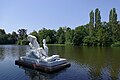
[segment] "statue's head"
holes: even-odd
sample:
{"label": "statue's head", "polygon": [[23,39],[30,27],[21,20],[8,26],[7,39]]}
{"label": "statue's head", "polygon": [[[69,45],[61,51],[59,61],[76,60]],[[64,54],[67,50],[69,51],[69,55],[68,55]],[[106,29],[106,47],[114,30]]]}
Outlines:
{"label": "statue's head", "polygon": [[46,44],[46,40],[44,38],[43,40],[43,44]]}
{"label": "statue's head", "polygon": [[32,35],[28,35],[27,39],[31,42],[35,40],[36,38],[36,37]]}

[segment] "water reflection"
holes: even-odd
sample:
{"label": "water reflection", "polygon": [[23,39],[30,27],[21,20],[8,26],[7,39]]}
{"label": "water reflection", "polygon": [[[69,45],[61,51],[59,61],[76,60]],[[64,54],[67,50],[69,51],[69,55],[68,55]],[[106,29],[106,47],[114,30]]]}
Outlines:
{"label": "water reflection", "polygon": [[111,48],[109,47],[105,48],[95,47],[84,47],[66,46],[49,46],[49,55],[56,54],[61,55],[59,56],[64,57],[71,63],[71,67],[70,67],[59,72],[54,74],[47,74],[33,70],[26,68],[15,66],[14,61],[20,57],[21,56],[25,55],[25,53],[29,51],[29,47],[27,46],[8,45],[0,45],[0,80],[120,80],[120,48]]}
{"label": "water reflection", "polygon": [[24,70],[25,74],[29,77],[30,80],[51,80],[53,79],[58,75],[60,74],[64,71],[66,70],[63,70],[57,73],[51,74],[49,74],[35,70],[29,68],[23,67],[21,66],[20,68]]}
{"label": "water reflection", "polygon": [[10,57],[15,58],[19,58],[19,56],[25,55],[26,52],[29,51],[29,47],[28,46],[24,46],[10,45],[0,45],[0,60],[3,61],[4,59],[5,58]]}
{"label": "water reflection", "polygon": [[3,52],[3,48],[0,48],[0,61],[3,61],[5,57]]}
{"label": "water reflection", "polygon": [[81,70],[88,69],[84,71],[83,70],[83,74],[85,71],[87,74],[88,75],[84,74],[85,77],[85,75],[89,77],[87,80],[89,79],[92,80],[115,80],[120,79],[119,76],[120,78],[120,69],[119,71],[120,67],[120,63],[119,65],[120,57],[119,59],[120,54],[119,51],[120,53],[120,48],[112,48],[108,47],[104,48],[98,47],[81,47],[69,46],[65,46],[64,49],[60,47],[57,47],[58,50],[62,50],[60,51],[62,52],[58,51],[58,55],[59,54],[66,58],[70,61],[73,62],[72,64],[72,66],[74,62],[75,63],[74,68],[71,69],[77,68],[75,66],[80,65],[79,68],[77,67],[78,70],[83,69]]}

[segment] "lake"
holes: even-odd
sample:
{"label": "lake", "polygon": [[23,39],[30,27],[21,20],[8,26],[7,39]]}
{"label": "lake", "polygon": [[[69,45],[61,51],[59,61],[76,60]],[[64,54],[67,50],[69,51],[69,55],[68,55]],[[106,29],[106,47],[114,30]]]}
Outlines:
{"label": "lake", "polygon": [[16,65],[15,64],[15,60],[19,59],[19,57],[25,55],[25,53],[29,51],[29,46],[25,46],[9,45],[0,45],[0,80],[120,80],[120,48],[114,48],[106,47],[108,48],[92,47],[84,47],[66,46],[48,46],[49,48],[49,56],[53,54],[57,54],[67,59],[71,64],[72,65],[68,68],[66,68],[58,72],[53,74],[49,74],[41,72],[27,68]]}

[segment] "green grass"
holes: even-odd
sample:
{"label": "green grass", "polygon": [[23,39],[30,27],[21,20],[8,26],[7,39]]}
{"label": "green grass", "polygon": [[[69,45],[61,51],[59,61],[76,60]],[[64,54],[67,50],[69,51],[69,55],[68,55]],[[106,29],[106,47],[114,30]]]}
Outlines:
{"label": "green grass", "polygon": [[49,46],[65,46],[65,44],[46,44]]}

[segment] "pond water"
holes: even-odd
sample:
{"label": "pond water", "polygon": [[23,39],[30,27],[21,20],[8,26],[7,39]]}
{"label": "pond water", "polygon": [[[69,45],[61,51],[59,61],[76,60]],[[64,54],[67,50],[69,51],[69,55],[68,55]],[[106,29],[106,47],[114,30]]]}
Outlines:
{"label": "pond water", "polygon": [[65,46],[48,46],[49,48],[49,55],[55,54],[59,54],[62,57],[66,58],[71,64],[72,65],[68,68],[66,68],[56,73],[52,74],[48,74],[34,70],[23,67],[18,67],[20,66],[15,65],[15,60],[19,59],[19,57],[25,55],[25,53],[29,51],[29,47],[27,46],[8,45],[0,45],[0,80],[120,80],[120,48],[114,48],[106,47],[108,48],[92,47],[83,47]]}

